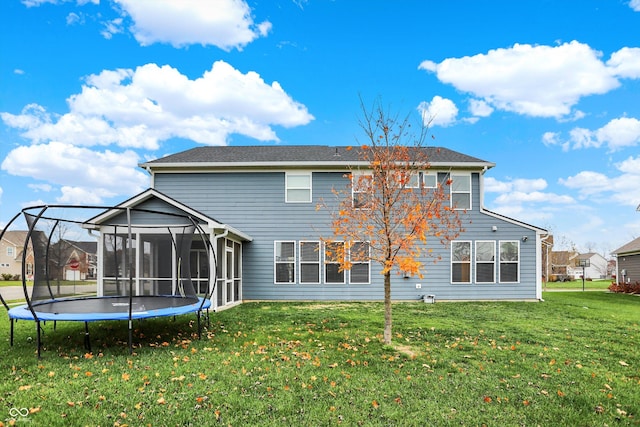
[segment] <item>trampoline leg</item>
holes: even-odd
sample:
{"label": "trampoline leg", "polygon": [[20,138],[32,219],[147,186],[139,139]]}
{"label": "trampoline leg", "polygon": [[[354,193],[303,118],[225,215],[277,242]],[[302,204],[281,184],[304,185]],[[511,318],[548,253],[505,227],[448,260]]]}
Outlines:
{"label": "trampoline leg", "polygon": [[14,320],[12,317],[10,320],[10,345],[13,346],[14,338]]}
{"label": "trampoline leg", "polygon": [[129,320],[128,324],[129,328],[129,343],[128,341],[129,349],[129,353],[131,354],[133,353],[132,342],[132,320]]}
{"label": "trampoline leg", "polygon": [[91,350],[90,337],[88,325],[88,322],[85,322],[85,333],[84,342],[85,348],[90,354]]}
{"label": "trampoline leg", "polygon": [[36,321],[37,337],[37,356],[39,360],[41,357],[41,333],[40,322],[38,321]]}
{"label": "trampoline leg", "polygon": [[201,320],[200,318],[202,313],[200,312],[202,311],[198,311],[197,313],[197,317],[198,333],[198,339],[201,339]]}

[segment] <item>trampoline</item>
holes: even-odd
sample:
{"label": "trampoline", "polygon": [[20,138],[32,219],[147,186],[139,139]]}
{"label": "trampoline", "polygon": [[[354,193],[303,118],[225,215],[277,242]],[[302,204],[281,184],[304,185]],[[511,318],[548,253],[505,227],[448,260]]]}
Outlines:
{"label": "trampoline", "polygon": [[[213,269],[215,278],[215,258],[209,236],[194,218],[176,210],[144,208],[47,205],[26,208],[16,215],[0,233],[0,240],[17,218],[24,218],[28,229],[20,255],[22,260],[22,285],[26,304],[11,308],[0,294],[0,300],[7,310],[10,321],[10,344],[14,342],[14,321],[23,320],[35,322],[37,333],[37,354],[40,358],[42,348],[41,323],[62,321],[83,322],[85,326],[85,348],[91,352],[88,323],[98,321],[128,321],[129,351],[133,352],[132,332],[134,320],[196,313],[199,337],[201,333],[201,316],[209,317],[213,287],[209,278]],[[205,272],[206,280],[200,279],[194,287],[190,260],[194,251],[208,254],[209,264],[203,266],[200,258],[198,268]]]}

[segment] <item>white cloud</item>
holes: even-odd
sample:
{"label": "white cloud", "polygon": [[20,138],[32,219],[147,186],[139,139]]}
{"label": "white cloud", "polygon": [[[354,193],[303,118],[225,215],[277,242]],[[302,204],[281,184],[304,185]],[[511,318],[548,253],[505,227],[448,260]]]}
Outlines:
{"label": "white cloud", "polygon": [[494,109],[486,102],[482,100],[472,99],[469,102],[469,108],[472,115],[478,117],[487,117],[493,113]]}
{"label": "white cloud", "polygon": [[24,75],[25,73],[25,71],[21,69],[14,69],[14,74],[20,75]]}
{"label": "white cloud", "polygon": [[[490,202],[492,211],[533,224],[540,224],[548,222],[556,216],[558,211],[563,211],[567,205],[574,205],[575,201],[572,197],[545,191],[548,185],[547,181],[541,178],[535,179],[518,179],[501,181],[487,176],[484,180],[484,188],[487,198]],[[496,197],[491,196],[498,193]]]}
{"label": "white cloud", "polygon": [[439,80],[484,101],[493,108],[530,116],[563,118],[572,114],[572,109],[582,97],[609,92],[620,84],[613,74],[628,77],[633,75],[627,67],[617,63],[626,59],[630,53],[621,50],[616,58],[612,58],[611,69],[600,60],[601,53],[592,49],[588,45],[574,41],[557,46],[534,46],[526,44],[516,44],[512,47],[492,50],[484,54],[459,58],[449,58],[437,64],[428,60],[421,63],[419,68],[436,74]]}
{"label": "white cloud", "polygon": [[180,47],[192,44],[213,45],[228,51],[234,48],[241,49],[256,38],[267,35],[271,28],[271,24],[267,21],[257,24],[253,20],[250,7],[244,0],[155,0],[151,1],[129,0],[115,0],[120,6],[133,20],[134,24],[131,30],[135,38],[141,45],[146,46],[155,43],[168,43],[176,47]]}
{"label": "white cloud", "polygon": [[32,189],[36,191],[38,191],[49,192],[53,190],[53,187],[49,184],[28,184],[27,186]]}
{"label": "white cloud", "polygon": [[640,186],[640,170],[637,169],[640,164],[640,157],[634,158],[631,157],[626,160],[615,165],[617,170],[622,172],[619,176],[611,177],[599,172],[589,171],[582,171],[575,175],[564,179],[560,179],[559,183],[567,187],[578,191],[581,198],[586,199],[593,203],[603,204],[604,203],[610,203],[613,209],[616,206],[637,206],[640,201],[640,192],[637,191]]}
{"label": "white cloud", "polygon": [[417,108],[421,114],[424,124],[431,126],[447,126],[454,123],[459,110],[451,100],[438,96],[434,96],[431,102],[422,101]]}
{"label": "white cloud", "polygon": [[613,119],[597,130],[593,130],[577,127],[570,131],[568,140],[563,141],[559,133],[548,132],[543,135],[542,139],[545,145],[558,145],[562,146],[565,152],[569,149],[600,148],[605,144],[610,152],[618,151],[628,147],[634,147],[640,145],[640,120],[634,118],[624,117]]}
{"label": "white cloud", "polygon": [[133,194],[147,187],[149,183],[148,177],[137,166],[139,159],[136,153],[128,150],[118,153],[108,150],[101,152],[60,142],[49,142],[51,143],[17,147],[8,153],[1,165],[2,169],[13,175],[27,177],[62,186],[63,190],[63,200],[69,202],[74,194],[94,194],[89,200],[85,198],[84,202],[97,202],[104,198]]}
{"label": "white cloud", "polygon": [[488,177],[484,179],[485,191],[490,192],[498,192],[502,193],[515,191],[518,192],[526,192],[537,191],[546,189],[548,185],[546,181],[542,178],[534,179],[518,179],[507,181],[499,181],[492,177]]}
{"label": "white cloud", "polygon": [[114,35],[124,33],[124,27],[122,18],[116,18],[109,21],[103,22],[104,29],[101,32],[101,34],[105,39],[110,40]]}
{"label": "white cloud", "polygon": [[27,105],[20,114],[0,113],[0,117],[7,126],[23,130],[22,136],[36,143],[55,141],[87,146],[115,144],[122,147],[157,149],[160,141],[175,137],[190,139],[201,144],[224,145],[231,134],[239,134],[262,141],[278,141],[274,126],[293,127],[309,123],[313,118],[304,105],[293,100],[276,81],[269,85],[255,72],[242,73],[223,61],[218,61],[200,77],[192,80],[173,67],[148,64],[134,69],[105,70],[101,74],[88,76],[80,94],[72,95],[67,101],[71,111],[59,117],[47,112],[45,108],[36,104]]}
{"label": "white cloud", "polygon": [[637,12],[640,12],[640,0],[631,0],[629,4],[632,9]]}
{"label": "white cloud", "polygon": [[607,65],[611,70],[614,75],[623,78],[640,78],[640,48],[631,48],[625,47],[612,54],[608,62],[607,60]]}

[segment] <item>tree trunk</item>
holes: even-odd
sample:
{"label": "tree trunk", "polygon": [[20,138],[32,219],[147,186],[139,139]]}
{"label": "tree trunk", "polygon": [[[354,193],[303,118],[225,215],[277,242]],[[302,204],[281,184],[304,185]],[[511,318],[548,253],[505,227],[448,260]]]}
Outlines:
{"label": "tree trunk", "polygon": [[391,295],[391,282],[391,272],[386,272],[384,276],[384,311],[385,309],[384,317],[385,321],[384,328],[384,344],[391,344],[392,336],[392,318]]}

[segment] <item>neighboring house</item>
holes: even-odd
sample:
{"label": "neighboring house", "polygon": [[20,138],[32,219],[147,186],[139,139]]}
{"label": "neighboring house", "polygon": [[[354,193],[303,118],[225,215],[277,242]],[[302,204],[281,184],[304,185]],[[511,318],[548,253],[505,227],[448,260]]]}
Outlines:
{"label": "neighboring house", "polygon": [[571,268],[576,265],[576,260],[580,254],[574,251],[552,251],[550,256],[551,262],[551,268],[550,281],[560,281],[569,280],[573,278],[571,274]]}
{"label": "neighboring house", "polygon": [[[10,275],[22,279],[23,271],[23,256],[24,244],[28,231],[13,231],[9,230],[4,233],[0,242],[0,278],[4,275]],[[26,256],[26,278],[32,277],[34,261],[31,245],[29,245]]]}
{"label": "neighboring house", "polygon": [[625,282],[629,283],[640,282],[640,238],[636,238],[628,243],[612,252],[612,254],[617,258],[617,277],[619,282]]}
{"label": "neighboring house", "polygon": [[[200,223],[209,235],[215,254],[208,254],[204,245],[193,245],[191,253],[191,271],[196,283],[205,284],[210,274],[217,284],[212,300],[215,308],[223,308],[248,300],[383,300],[383,278],[377,263],[355,263],[351,271],[341,271],[325,257],[320,237],[331,238],[330,215],[326,209],[317,209],[319,202],[331,203],[335,199],[331,189],[346,188],[346,172],[354,168],[367,169],[367,163],[360,160],[359,148],[319,146],[227,146],[223,147],[200,147],[141,164],[151,175],[152,187],[117,206],[186,213]],[[539,300],[542,296],[541,238],[547,234],[545,230],[486,210],[483,206],[484,173],[495,164],[443,148],[427,147],[431,167],[418,173],[422,185],[431,186],[450,178],[454,182],[451,193],[463,223],[464,232],[446,248],[435,238],[429,243],[435,257],[424,259],[424,278],[392,276],[392,299],[397,300],[418,300],[427,294],[443,300]],[[95,221],[104,224],[121,214],[117,209],[98,216]],[[99,279],[99,292],[108,293],[109,277]],[[217,271],[208,271],[207,256],[217,259]],[[149,240],[141,227],[135,237],[139,243]],[[146,221],[143,214],[136,218],[137,223]],[[160,270],[148,274],[163,275]],[[140,284],[145,278],[134,277]]]}
{"label": "neighboring house", "polygon": [[62,239],[51,246],[50,252],[49,269],[50,278],[61,280],[81,280],[96,279],[97,275],[97,241],[74,241],[66,239]]}
{"label": "neighboring house", "polygon": [[601,255],[597,253],[587,253],[581,254],[574,258],[574,264],[568,268],[568,275],[575,279],[581,279],[584,274],[584,279],[603,279],[607,277],[608,265],[608,261]]}

